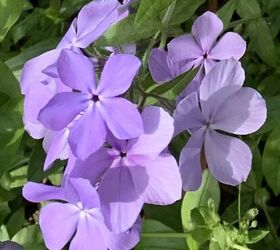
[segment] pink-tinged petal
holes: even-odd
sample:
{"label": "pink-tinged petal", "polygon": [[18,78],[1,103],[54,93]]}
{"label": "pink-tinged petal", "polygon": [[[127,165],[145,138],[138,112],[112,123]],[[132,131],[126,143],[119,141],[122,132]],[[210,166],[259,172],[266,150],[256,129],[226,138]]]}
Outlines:
{"label": "pink-tinged petal", "polygon": [[199,106],[198,94],[197,92],[193,92],[182,100],[177,106],[173,116],[174,118],[175,135],[185,130],[194,129],[200,128],[201,127],[206,123]]}
{"label": "pink-tinged petal", "polygon": [[138,137],[143,131],[143,124],[141,116],[135,105],[123,98],[105,98],[101,100],[99,109],[109,129],[113,134],[117,138],[121,140],[129,139]]}
{"label": "pink-tinged petal", "polygon": [[46,245],[48,249],[62,249],[72,237],[76,231],[77,225],[79,218],[79,210],[76,206],[68,204],[55,203],[51,203],[46,206],[41,210],[39,220],[39,224],[42,231],[43,237]]}
{"label": "pink-tinged petal", "polygon": [[251,168],[252,155],[249,147],[243,142],[239,139],[229,136],[221,134],[211,130],[206,133],[205,140],[205,154],[208,166],[210,171],[215,178],[219,181],[225,184],[234,186],[239,184],[247,179],[249,173]]}
{"label": "pink-tinged petal", "polygon": [[54,96],[43,109],[42,108],[39,114],[38,119],[46,128],[53,130],[58,131],[66,127],[70,123],[71,123],[78,114],[88,106],[89,100],[87,95],[81,93],[73,92],[66,92],[64,93],[60,93]]}
{"label": "pink-tinged petal", "polygon": [[83,7],[80,12],[77,19],[77,37],[75,45],[81,48],[85,48],[99,38],[111,25],[117,21],[119,16],[117,7],[119,6],[118,1],[113,0],[109,0],[105,1],[103,0],[101,1],[93,1]]}
{"label": "pink-tinged petal", "polygon": [[169,154],[162,154],[154,160],[147,162],[146,166],[146,170],[149,177],[149,183],[143,195],[144,202],[149,204],[162,205],[166,205],[171,204],[182,198],[181,197],[182,191],[182,183],[177,162],[173,156]]}
{"label": "pink-tinged petal", "polygon": [[101,74],[100,80],[97,91],[99,96],[106,97],[112,97],[120,95],[124,93],[131,86],[132,82],[138,71],[141,65],[141,62],[136,56],[124,54],[120,54],[109,57],[106,63],[103,70]]}
{"label": "pink-tinged petal", "polygon": [[141,115],[142,117],[144,128],[144,133],[140,135],[137,139],[132,140],[129,146],[128,145],[129,150],[129,154],[142,155],[158,155],[167,147],[171,140],[174,132],[173,119],[169,114],[161,108],[153,106],[145,108]]}
{"label": "pink-tinged petal", "polygon": [[29,182],[24,185],[22,193],[24,198],[29,201],[36,203],[48,201],[53,200],[65,200],[64,191],[62,188],[58,187],[41,184],[32,182]]}
{"label": "pink-tinged petal", "polygon": [[239,60],[244,54],[246,50],[246,41],[238,34],[233,32],[229,32],[224,35],[221,38],[212,50],[210,51],[209,56],[212,59],[219,60],[223,60],[233,58],[237,60]]}
{"label": "pink-tinged petal", "polygon": [[192,33],[198,43],[202,49],[204,53],[208,53],[209,52],[216,41],[218,37],[221,33],[223,29],[223,23],[216,14],[208,11],[205,13],[197,18],[192,27]]}
{"label": "pink-tinged petal", "polygon": [[61,48],[61,49],[65,48],[69,48],[73,45],[74,45],[77,34],[76,35],[77,23],[77,18],[75,18],[72,22],[68,30],[59,43],[57,47],[57,48]]}
{"label": "pink-tinged petal", "polygon": [[109,236],[108,245],[110,250],[122,250],[133,249],[137,244],[140,240],[141,228],[142,221],[140,215],[137,220],[134,224],[130,229],[123,233],[117,234],[111,232]]}
{"label": "pink-tinged petal", "polygon": [[201,155],[204,139],[205,134],[205,130],[200,129],[192,134],[186,145],[183,149],[180,155],[179,163],[179,167],[183,185],[183,190],[188,191],[194,191],[198,189],[200,187],[202,179]]}
{"label": "pink-tinged petal", "polygon": [[53,64],[57,61],[58,58],[60,53],[60,49],[56,49],[47,52],[37,57],[30,60],[26,63],[25,64],[22,73],[20,81],[21,90],[22,94],[26,94],[28,91],[30,87],[45,81],[48,77],[44,74],[42,74],[42,70]]}
{"label": "pink-tinged petal", "polygon": [[186,34],[175,38],[168,43],[168,51],[173,60],[177,62],[179,61],[190,60],[194,60],[204,55],[204,51],[202,50],[197,42],[193,36],[189,34]]}
{"label": "pink-tinged petal", "polygon": [[97,107],[98,104],[93,104],[93,107],[91,107],[84,113],[80,119],[75,122],[71,130],[69,138],[69,144],[73,154],[82,160],[86,159],[92,154],[101,148],[105,140],[106,136],[106,127],[103,119]]}
{"label": "pink-tinged petal", "polygon": [[78,223],[77,230],[77,231],[70,245],[70,250],[89,250],[90,246],[97,250],[108,250],[107,246],[104,235],[102,235],[106,232],[100,228],[98,223],[96,223],[96,220],[89,215],[82,215]]}
{"label": "pink-tinged petal", "polygon": [[60,131],[55,134],[53,138],[46,157],[44,164],[44,171],[48,170],[54,162],[55,160],[60,159],[61,155],[63,154],[65,150],[68,146],[68,142],[69,130],[67,129],[63,129],[65,130]]}
{"label": "pink-tinged petal", "polygon": [[58,73],[60,78],[64,84],[70,87],[75,90],[79,90],[87,93],[91,93],[95,90],[96,86],[95,79],[95,74],[94,65],[90,59],[82,54],[78,54],[69,49],[63,49],[58,59],[57,66]]}
{"label": "pink-tinged petal", "polygon": [[146,188],[148,184],[149,178],[144,167],[137,166],[129,167],[116,166],[110,169],[103,178],[99,185],[99,190],[98,190],[103,208],[103,212],[105,217],[105,221],[107,225],[110,230],[116,233],[121,233],[127,231],[135,222],[143,206],[143,202],[142,195]]}
{"label": "pink-tinged petal", "polygon": [[82,206],[84,209],[99,208],[100,206],[100,202],[98,194],[96,190],[96,188],[91,185],[89,180],[81,178],[69,178],[68,181],[69,181],[68,186],[69,184],[70,183],[75,190],[79,197],[79,201],[81,202]]}
{"label": "pink-tinged petal", "polygon": [[176,72],[172,71],[170,67],[170,64],[168,60],[168,56],[167,51],[161,48],[156,48],[151,51],[149,59],[149,69],[151,74],[154,81],[158,83],[165,83],[177,77]]}
{"label": "pink-tinged petal", "polygon": [[83,178],[88,179],[91,183],[92,185],[96,185],[100,180],[100,179],[104,174],[111,166],[115,158],[115,155],[112,155],[111,151],[113,150],[109,149],[102,148],[90,156],[85,160],[83,161],[77,158],[73,164],[72,170],[68,173],[71,178]]}
{"label": "pink-tinged petal", "polygon": [[213,128],[225,131],[231,133],[243,135],[252,133],[258,130],[264,123],[266,119],[267,115],[267,110],[265,101],[260,95],[257,91],[251,88],[241,88],[239,91],[232,95],[217,110],[212,123]]}
{"label": "pink-tinged petal", "polygon": [[241,63],[233,59],[228,59],[230,60],[224,60],[216,64],[208,74],[204,78],[200,87],[200,98],[202,101],[206,101],[209,97],[222,88],[226,86],[233,85],[242,86],[244,82],[245,78],[245,73],[241,65]]}
{"label": "pink-tinged petal", "polygon": [[53,90],[47,85],[41,83],[37,83],[39,84],[32,85],[29,89],[25,96],[24,103],[24,110],[23,119],[26,131],[35,139],[40,139],[45,136],[46,132],[46,128],[37,119],[40,111],[49,101],[55,94]]}

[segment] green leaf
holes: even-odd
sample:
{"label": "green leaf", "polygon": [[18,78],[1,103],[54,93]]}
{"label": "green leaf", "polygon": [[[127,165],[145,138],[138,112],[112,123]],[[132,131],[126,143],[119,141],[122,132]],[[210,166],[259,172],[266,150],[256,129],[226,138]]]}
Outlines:
{"label": "green leaf", "polygon": [[173,25],[182,23],[188,20],[195,12],[206,0],[184,0],[182,1],[177,1],[176,4],[172,17],[170,21],[170,24]]}
{"label": "green leaf", "polygon": [[264,238],[266,237],[269,232],[270,231],[262,230],[250,230],[248,234],[248,238],[246,239],[245,244],[252,244],[256,243],[260,241]]}
{"label": "green leaf", "polygon": [[43,239],[39,228],[38,225],[31,225],[21,229],[11,240],[23,246],[25,250],[44,250],[46,249],[44,245]]}
{"label": "green leaf", "polygon": [[9,233],[10,237],[13,237],[22,227],[25,221],[25,214],[24,207],[22,207],[13,213],[7,224],[7,229]]}
{"label": "green leaf", "polygon": [[0,81],[0,92],[5,94],[11,98],[16,98],[20,96],[20,93],[19,84],[17,80],[7,65],[2,62],[0,62],[0,76],[1,74]]}
{"label": "green leaf", "polygon": [[[184,197],[181,212],[183,227],[187,228],[192,218],[191,217],[191,213],[192,209],[197,208],[195,207],[207,206],[208,201],[210,198],[214,200],[216,207],[216,209],[218,209],[220,201],[220,191],[218,182],[212,177],[208,170],[205,170],[203,176],[203,180],[201,186],[197,191],[191,192],[186,192],[186,193]],[[199,249],[199,244],[190,236],[187,237],[187,242],[188,246],[192,249]]]}
{"label": "green leaf", "polygon": [[161,249],[170,250],[186,250],[186,246],[184,238],[169,238],[170,234],[173,235],[177,233],[170,228],[164,225],[157,221],[151,220],[144,220],[141,240],[139,244],[135,249],[138,250],[163,250]]}
{"label": "green leaf", "polygon": [[173,0],[152,0],[154,1],[146,0],[142,0],[138,9],[134,22],[136,28],[141,27],[148,26],[152,26],[149,24],[154,23],[161,23],[161,13],[162,13],[172,4]]}
{"label": "green leaf", "polygon": [[279,157],[280,147],[280,129],[278,128],[271,133],[266,142],[263,155],[263,165],[262,165],[265,178],[269,186],[273,191],[276,196],[280,194],[280,161]]}
{"label": "green leaf", "polygon": [[277,54],[276,49],[271,32],[265,20],[261,18],[261,19],[251,21],[248,25],[247,27],[250,38],[251,44],[258,55],[264,62],[273,67],[277,67]]}
{"label": "green leaf", "polygon": [[219,17],[220,17],[223,22],[224,26],[224,28],[225,30],[228,26],[232,18],[234,12],[236,8],[236,0],[230,0],[220,9],[219,9],[217,13]]}
{"label": "green leaf", "polygon": [[14,193],[11,192],[5,189],[0,185],[0,203],[9,201],[15,198],[15,197]]}
{"label": "green leaf", "polygon": [[0,203],[0,225],[1,225],[7,216],[11,211],[9,207],[7,202],[2,202],[4,203]]}
{"label": "green leaf", "polygon": [[260,17],[261,15],[261,9],[257,0],[238,0],[237,3],[237,7],[236,5],[237,12],[239,15],[241,17],[245,19],[250,18]]}
{"label": "green leaf", "polygon": [[23,10],[25,1],[23,0],[0,0],[0,41],[3,40],[3,39],[9,30],[15,23],[18,19],[19,18],[22,11]]}
{"label": "green leaf", "polygon": [[5,241],[10,240],[9,235],[7,231],[7,229],[5,225],[2,225],[0,228],[0,242],[3,241]]}

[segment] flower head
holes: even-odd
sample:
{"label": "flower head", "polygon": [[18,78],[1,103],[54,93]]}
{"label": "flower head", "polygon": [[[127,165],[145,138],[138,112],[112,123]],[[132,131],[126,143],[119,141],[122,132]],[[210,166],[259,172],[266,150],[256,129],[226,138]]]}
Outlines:
{"label": "flower head", "polygon": [[191,137],[181,153],[179,162],[180,172],[182,177],[184,190],[195,190],[200,186],[202,174],[201,159],[201,154],[205,153],[206,161],[210,171],[217,180],[228,185],[237,185],[246,179],[250,171],[252,155],[248,146],[239,139],[227,134],[244,135],[249,134],[258,130],[264,123],[266,119],[266,105],[264,100],[257,91],[247,87],[242,87],[245,77],[244,71],[238,61],[232,59],[219,62],[206,76],[202,82],[198,92],[194,92],[182,100],[178,105],[174,114],[176,133],[186,129],[191,133]]}

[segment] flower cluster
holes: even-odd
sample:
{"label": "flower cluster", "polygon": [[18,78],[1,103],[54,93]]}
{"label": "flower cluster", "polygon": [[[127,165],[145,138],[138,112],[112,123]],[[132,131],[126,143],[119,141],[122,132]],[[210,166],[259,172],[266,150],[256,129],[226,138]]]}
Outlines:
{"label": "flower cluster", "polygon": [[[43,139],[43,146],[47,154],[43,169],[48,170],[57,159],[68,159],[60,187],[30,182],[23,187],[23,197],[32,202],[49,202],[40,212],[39,222],[46,245],[51,250],[62,249],[69,241],[71,250],[83,249],[126,250],[133,248],[140,240],[141,218],[140,214],[144,204],[168,205],[173,203],[181,198],[182,186],[184,190],[196,190],[200,185],[203,171],[201,162],[203,157],[213,176],[221,182],[231,185],[236,185],[247,179],[251,166],[251,152],[248,146],[232,135],[244,135],[254,132],[262,126],[266,118],[266,103],[254,89],[241,87],[245,78],[243,69],[238,61],[245,52],[246,45],[244,40],[236,33],[229,32],[216,41],[223,29],[222,21],[214,14],[207,12],[196,20],[191,33],[173,39],[168,45],[168,52],[163,49],[153,49],[149,59],[149,66],[152,77],[157,83],[164,83],[195,67],[200,67],[198,74],[181,96],[173,116],[160,107],[152,106],[145,107],[141,113],[133,101],[125,99],[125,93],[130,89],[142,63],[135,55],[135,45],[124,45],[128,53],[124,53],[114,48],[103,48],[113,52],[103,64],[100,75],[96,70],[100,58],[93,58],[86,55],[83,50],[94,42],[112,25],[126,17],[129,13],[128,7],[131,1],[103,0],[96,0],[84,6],[57,47],[57,48],[27,62],[24,67],[21,79],[21,89],[24,96],[24,122],[26,131],[35,139]],[[181,153],[178,166],[177,161],[168,150],[168,146],[174,136],[185,129],[192,135]]]}

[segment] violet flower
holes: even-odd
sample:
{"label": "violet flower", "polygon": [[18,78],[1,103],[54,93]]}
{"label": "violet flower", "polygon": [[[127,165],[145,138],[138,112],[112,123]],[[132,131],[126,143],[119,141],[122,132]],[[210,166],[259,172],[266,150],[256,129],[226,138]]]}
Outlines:
{"label": "violet flower", "polygon": [[38,118],[46,128],[56,131],[69,127],[70,131],[69,138],[69,144],[71,149],[76,156],[82,159],[86,159],[89,155],[97,151],[103,145],[108,129],[119,139],[128,139],[137,137],[142,133],[143,127],[141,117],[136,107],[124,98],[116,97],[124,93],[130,86],[141,65],[140,59],[132,55],[117,55],[110,57],[106,63],[101,75],[98,86],[95,77],[94,65],[87,57],[75,53],[68,49],[64,49],[61,54],[58,60],[58,74],[63,83],[73,89],[73,92],[64,92],[56,94],[40,112]]}
{"label": "violet flower", "polygon": [[264,100],[257,91],[247,87],[242,87],[245,77],[244,71],[238,61],[232,59],[219,62],[206,76],[202,82],[200,87],[199,92],[194,92],[182,100],[178,105],[174,113],[176,133],[186,129],[191,133],[191,137],[181,153],[179,162],[180,172],[182,177],[184,190],[196,190],[201,185],[202,171],[201,159],[205,153],[206,161],[210,171],[217,180],[228,185],[237,185],[246,180],[251,168],[252,155],[249,147],[239,139],[227,134],[240,135],[244,135],[252,133],[258,130],[265,122],[267,113],[266,104]]}
{"label": "violet flower", "polygon": [[93,185],[97,185],[105,217],[105,221],[110,230],[119,233],[125,231],[133,225],[145,203],[161,205],[165,205],[173,203],[181,198],[181,190],[182,186],[178,166],[174,157],[165,150],[172,138],[174,129],[172,117],[162,109],[157,107],[148,107],[142,112],[142,117],[144,125],[144,133],[139,138],[125,141],[120,141],[113,138],[109,139],[113,148],[105,148],[101,149],[84,161],[78,160],[74,161],[70,161],[65,174],[69,177],[77,177],[88,178]]}
{"label": "violet flower", "polygon": [[90,248],[98,250],[128,250],[134,247],[140,239],[141,219],[138,219],[131,229],[121,234],[115,234],[109,231],[105,225],[103,215],[100,208],[101,206],[98,194],[95,188],[91,185],[89,181],[81,178],[75,179],[70,178],[64,187],[56,187],[30,182],[25,185],[23,189],[23,196],[28,200],[32,202],[41,202],[53,200],[54,202],[49,203],[41,210],[39,218],[39,223],[47,249],[54,250],[62,249],[71,239],[70,250],[86,250]]}

